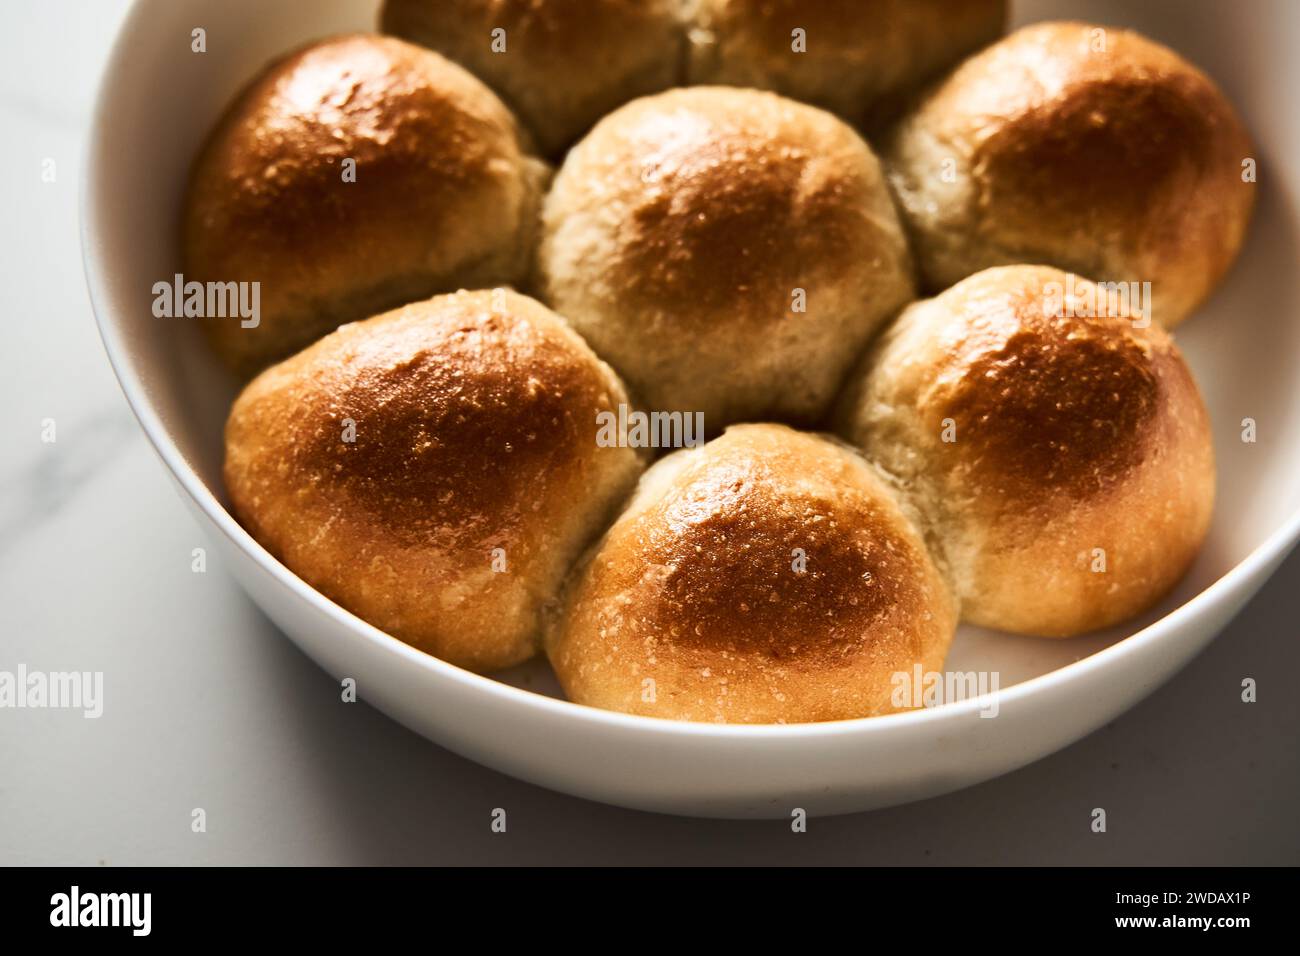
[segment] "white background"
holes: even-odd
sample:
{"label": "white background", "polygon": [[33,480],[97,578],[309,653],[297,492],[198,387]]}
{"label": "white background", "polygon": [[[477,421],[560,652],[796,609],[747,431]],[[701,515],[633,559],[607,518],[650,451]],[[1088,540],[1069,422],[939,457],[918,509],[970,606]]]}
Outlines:
{"label": "white background", "polygon": [[[215,563],[203,574],[191,573],[191,550],[204,543],[122,399],[98,340],[82,280],[77,215],[82,140],[99,71],[126,4],[123,0],[6,0],[0,46],[0,421],[0,670],[103,670],[106,712],[96,721],[68,711],[0,709],[0,863],[138,864],[621,863],[1300,863],[1300,694],[1300,557],[1294,557],[1215,644],[1172,682],[1123,718],[1067,750],[1001,780],[921,804],[811,823],[806,834],[792,834],[784,822],[736,823],[675,819],[598,806],[521,784],[440,750],[360,704],[341,704],[337,684],[288,644]],[[496,806],[508,810],[508,833],[490,833],[490,813]],[[1239,702],[1242,677],[1259,682],[1259,703]],[[1092,808],[1107,809],[1108,833],[1090,832]],[[57,443],[41,443],[41,421],[56,419]],[[207,833],[191,833],[191,810],[206,810]],[[57,182],[40,180],[45,159],[56,161]]]}

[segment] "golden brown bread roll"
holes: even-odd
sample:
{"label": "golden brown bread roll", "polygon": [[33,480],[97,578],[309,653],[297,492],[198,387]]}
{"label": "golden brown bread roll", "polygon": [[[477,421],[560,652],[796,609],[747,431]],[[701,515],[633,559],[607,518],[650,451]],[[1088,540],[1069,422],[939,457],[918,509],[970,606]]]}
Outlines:
{"label": "golden brown bread roll", "polygon": [[1050,267],[1015,266],[982,271],[933,299],[911,305],[877,341],[852,379],[840,406],[838,429],[910,490],[961,597],[963,617],[974,624],[1023,633],[1060,637],[1107,626],[1146,609],[1166,594],[1189,566],[1205,537],[1212,511],[1215,477],[1209,421],[1199,391],[1173,340],[1157,325],[1139,329],[1131,320],[1086,313],[1113,311],[1118,298]]}
{"label": "golden brown bread roll", "polygon": [[691,83],[713,83],[767,89],[829,109],[856,123],[875,113],[883,101],[896,100],[919,83],[997,38],[1005,28],[1007,0],[699,0],[691,37],[689,76]]}
{"label": "golden brown bread roll", "polygon": [[1231,105],[1208,77],[1170,50],[1129,31],[1065,21],[1028,26],[968,60],[934,88],[896,128],[885,148],[887,166],[913,239],[924,280],[933,292],[984,268],[1030,261],[1050,264],[1102,282],[1150,281],[1156,311],[1167,328],[1178,324],[1212,291],[1238,254],[1254,200],[1254,185],[1243,181],[1243,162],[1251,156],[1251,142]]}
{"label": "golden brown bread roll", "polygon": [[666,89],[679,83],[685,43],[680,0],[385,0],[380,21],[382,30],[429,47],[463,65],[494,88],[532,130],[547,155],[567,147],[601,117],[632,98]]}
{"label": "golden brown bread roll", "polygon": [[606,118],[570,152],[545,203],[538,265],[542,295],[619,371],[639,399],[654,410],[701,412],[711,433],[732,421],[760,418],[813,422],[829,403],[852,359],[874,329],[914,295],[906,243],[876,157],[856,133],[831,114],[769,93],[700,86],[636,100]]}
{"label": "golden brown bread roll", "polygon": [[627,509],[574,573],[559,614],[547,624],[547,652],[568,698],[577,702],[646,716],[714,722],[775,723],[846,719],[893,711],[894,674],[939,670],[955,630],[955,602],[907,515],[878,473],[847,446],[777,425],[739,425],[703,447],[670,454],[647,472]]}
{"label": "golden brown bread roll", "polygon": [[[273,64],[242,93],[210,138],[196,162],[185,207],[184,266],[187,280],[260,282],[261,319],[254,328],[223,318],[207,322],[215,347],[232,366],[246,374],[295,351],[341,324],[438,292],[516,282],[527,273],[547,166],[529,155],[514,119],[493,93],[464,70],[430,51],[388,37],[345,36],[316,43]],[[354,181],[347,181],[345,162],[354,161]]]}
{"label": "golden brown bread roll", "polygon": [[227,421],[225,481],[237,517],[258,541],[305,581],[358,616],[421,650],[472,670],[494,670],[527,659],[538,647],[540,607],[556,597],[562,578],[642,470],[637,453],[625,448],[597,447],[595,415],[627,401],[619,380],[557,316],[531,299],[501,289],[442,296],[341,328],[253,381],[238,398]]}

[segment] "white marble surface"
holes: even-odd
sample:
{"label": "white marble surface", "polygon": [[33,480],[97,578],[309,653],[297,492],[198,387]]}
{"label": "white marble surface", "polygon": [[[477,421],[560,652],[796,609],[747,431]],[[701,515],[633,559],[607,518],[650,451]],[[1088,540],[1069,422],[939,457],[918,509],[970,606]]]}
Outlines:
{"label": "white marble surface", "polygon": [[[0,182],[3,345],[0,349],[0,407],[6,424],[0,454],[0,669],[104,671],[104,715],[92,721],[73,711],[0,709],[0,863],[154,864],[594,863],[1299,863],[1300,703],[1290,676],[1300,671],[1300,557],[1294,557],[1210,650],[1133,712],[1062,753],[997,781],[922,804],[812,823],[807,834],[793,835],[783,823],[732,823],[664,818],[590,804],[513,781],[433,747],[362,705],[342,705],[335,684],[283,639],[218,566],[193,574],[190,550],[203,543],[122,399],[99,344],[82,279],[77,228],[78,164],[95,81],[125,0],[15,0],[0,38]],[[1259,703],[1241,704],[1238,686],[1246,675],[1259,680]],[[509,832],[495,836],[488,828],[492,807],[508,809]],[[1090,833],[1090,810],[1101,805],[1108,811],[1108,833]],[[207,833],[191,832],[191,811],[206,810]],[[42,420],[55,419],[57,442],[41,442]],[[56,182],[41,182],[45,159],[56,161]]]}

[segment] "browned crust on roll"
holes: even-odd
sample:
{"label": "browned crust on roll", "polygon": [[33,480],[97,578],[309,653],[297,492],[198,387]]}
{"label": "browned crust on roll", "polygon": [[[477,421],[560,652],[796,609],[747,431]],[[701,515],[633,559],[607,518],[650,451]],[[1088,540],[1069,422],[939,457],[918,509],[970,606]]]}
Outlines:
{"label": "browned crust on roll", "polygon": [[[627,712],[678,719],[751,723],[832,720],[889,712],[893,675],[920,663],[927,670],[940,668],[955,626],[955,604],[912,525],[884,483],[858,455],[827,440],[774,425],[736,425],[702,449],[675,453],[648,472],[633,502],[586,561],[569,588],[563,612],[548,634],[548,653],[570,700]],[[647,700],[645,680],[653,680],[653,700]],[[807,559],[800,571],[794,565],[800,551]]]}
{"label": "browned crust on roll", "polygon": [[[681,0],[385,0],[380,17],[381,30],[427,46],[465,66],[498,92],[533,132],[547,155],[558,154],[600,118],[632,98],[660,91],[681,83],[686,29]],[[496,30],[505,44],[504,53],[492,47]]]}
{"label": "browned crust on roll", "polygon": [[1214,461],[1208,417],[1195,383],[1173,340],[1156,325],[1145,329],[1122,317],[1046,315],[1044,304],[1069,283],[1064,273],[1045,267],[1018,266],[985,270],[934,299],[911,305],[873,348],[840,404],[839,429],[911,489],[957,582],[966,621],[1024,633],[1063,636],[1103,627],[1143,611],[1166,594],[1188,568],[1207,532],[1214,496]]}
{"label": "browned crust on roll", "polygon": [[[291,353],[338,325],[435,293],[467,286],[515,283],[526,275],[546,166],[529,156],[512,115],[488,89],[461,68],[431,52],[391,38],[357,35],[317,42],[274,63],[241,94],[207,142],[194,167],[183,221],[186,279],[201,281],[256,281],[261,283],[261,324],[251,329],[225,318],[207,322],[214,346],[232,366],[246,373]],[[343,181],[343,163],[355,160],[355,182]]]}
{"label": "browned crust on roll", "polygon": [[[885,151],[928,286],[935,292],[984,267],[1040,261],[1101,281],[1151,281],[1161,324],[1176,326],[1207,297],[1229,268],[1242,244],[1254,202],[1254,184],[1242,182],[1242,163],[1253,154],[1250,139],[1234,109],[1210,78],[1169,49],[1129,31],[1070,21],[1028,26],[973,57],[935,87],[897,129]],[[945,162],[955,174],[955,183],[941,180]]]}
{"label": "browned crust on roll", "polygon": [[[560,319],[532,300],[502,290],[443,296],[342,328],[300,354],[260,375],[238,398],[227,423],[225,481],[236,515],[253,536],[308,583],[366,620],[424,651],[477,671],[508,666],[534,653],[541,605],[554,597],[564,573],[642,467],[635,451],[597,447],[595,415],[628,400],[619,381]],[[494,549],[503,549],[506,571],[493,569]],[[351,422],[355,440],[345,440]]]}
{"label": "browned crust on roll", "polygon": [[[698,29],[692,53],[691,82],[721,83],[767,89],[829,109],[854,122],[861,121],[968,54],[999,37],[1006,25],[1007,0],[700,0],[694,21]],[[802,31],[807,46],[798,53],[792,49],[796,29]]]}
{"label": "browned crust on roll", "polygon": [[[788,320],[787,302],[792,288],[823,273],[848,268],[844,252],[853,249],[862,229],[863,215],[844,200],[857,188],[854,168],[815,165],[825,143],[801,142],[796,134],[762,139],[743,126],[702,130],[700,137],[658,139],[654,122],[630,135],[627,155],[640,160],[631,169],[615,160],[605,171],[607,180],[617,182],[633,196],[617,265],[626,297],[638,308],[663,309],[707,335],[712,310],[725,310],[734,321],[768,326]],[[636,196],[637,186],[618,174],[621,169],[639,175],[640,182],[654,185]]]}
{"label": "browned crust on roll", "polygon": [[[875,329],[914,294],[905,238],[874,153],[852,129],[831,114],[766,92],[699,86],[636,100],[603,120],[567,157],[544,207],[538,278],[542,294],[616,368],[651,409],[702,411],[711,431],[738,420],[773,419],[809,425],[825,410],[855,354]],[[797,289],[804,298],[801,312],[793,311]]]}

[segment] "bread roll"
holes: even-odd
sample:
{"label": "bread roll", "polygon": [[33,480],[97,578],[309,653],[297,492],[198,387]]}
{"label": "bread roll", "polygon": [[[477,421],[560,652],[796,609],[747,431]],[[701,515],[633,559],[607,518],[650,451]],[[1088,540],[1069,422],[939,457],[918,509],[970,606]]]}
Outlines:
{"label": "bread roll", "polygon": [[714,83],[767,89],[829,109],[856,123],[875,113],[883,101],[897,100],[919,83],[997,38],[1005,28],[1007,0],[699,0],[692,38],[689,74],[692,83]]}
{"label": "bread roll", "polygon": [[685,43],[680,0],[385,0],[380,29],[434,49],[461,64],[488,83],[518,112],[548,154],[559,152],[588,130],[596,120],[628,100],[676,85],[680,81]]}
{"label": "bread roll", "polygon": [[885,149],[890,174],[910,229],[924,279],[933,292],[984,268],[1023,262],[1047,263],[1104,282],[1150,281],[1157,313],[1167,328],[1178,324],[1212,291],[1239,252],[1253,206],[1254,185],[1243,181],[1243,162],[1253,155],[1250,141],[1231,105],[1208,77],[1168,49],[1131,32],[1070,22],[1038,24],[1021,30],[970,59],[939,84],[895,130]]}
{"label": "bread roll", "polygon": [[547,652],[566,694],[575,702],[641,715],[710,722],[775,723],[833,720],[875,715],[897,709],[895,674],[940,670],[955,629],[955,603],[914,526],[884,481],[860,456],[841,444],[774,424],[734,426],[702,448],[678,451],[648,470],[629,506],[579,568],[566,591],[562,610],[547,628]]}
{"label": "bread roll", "polygon": [[514,118],[493,93],[461,68],[428,51],[391,38],[347,36],[316,43],[275,63],[242,93],[204,147],[194,169],[185,208],[184,267],[187,280],[259,282],[261,315],[255,328],[229,318],[208,319],[215,348],[239,371],[248,373],[297,350],[341,324],[444,290],[518,282],[527,272],[547,166],[529,155]]}
{"label": "bread roll", "polygon": [[242,391],[226,426],[225,482],[236,516],[256,539],[302,579],[347,609],[412,646],[463,667],[485,672],[531,657],[539,643],[539,609],[556,596],[561,580],[642,470],[636,451],[597,445],[595,415],[627,401],[620,381],[559,318],[535,301],[502,289],[441,296],[341,328],[289,360],[267,370]]}
{"label": "bread roll", "polygon": [[1115,312],[1116,297],[1046,266],[992,268],[970,277],[936,298],[909,306],[872,348],[841,402],[838,429],[911,490],[955,581],[966,621],[992,628],[1048,636],[1065,636],[1108,626],[1147,609],[1169,591],[1192,562],[1208,530],[1216,477],[1209,422],[1197,387],[1173,340],[1156,325],[1139,329],[1131,320],[1086,312]]}
{"label": "bread roll", "polygon": [[636,100],[605,119],[570,152],[545,203],[539,266],[542,293],[624,377],[635,394],[653,410],[701,412],[712,433],[731,421],[760,418],[813,422],[828,404],[855,354],[875,328],[914,294],[905,240],[875,156],[859,135],[829,113],[767,93],[700,86]]}

